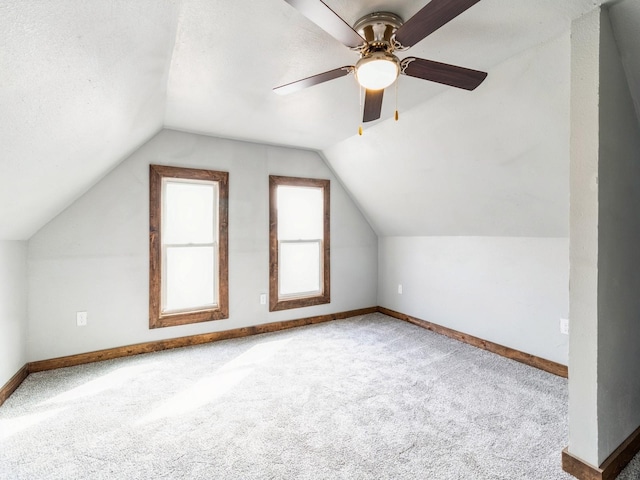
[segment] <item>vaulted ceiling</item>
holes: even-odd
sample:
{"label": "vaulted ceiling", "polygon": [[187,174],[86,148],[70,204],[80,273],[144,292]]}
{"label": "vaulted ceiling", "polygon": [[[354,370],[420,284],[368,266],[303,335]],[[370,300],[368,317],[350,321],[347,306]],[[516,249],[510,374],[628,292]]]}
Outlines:
{"label": "vaulted ceiling", "polygon": [[[211,135],[318,150],[359,203],[380,235],[504,235],[567,236],[568,158],[552,158],[568,152],[568,108],[558,113],[552,105],[568,101],[568,33],[571,21],[602,3],[609,3],[616,36],[634,95],[640,92],[640,0],[603,1],[589,0],[483,0],[411,49],[408,54],[490,72],[487,81],[472,93],[406,77],[400,79],[397,97],[400,121],[394,123],[395,91],[387,91],[381,120],[366,125],[363,137],[356,135],[360,120],[359,90],[351,75],[287,96],[274,95],[272,87],[357,61],[357,56],[282,0],[241,1],[215,0],[51,0],[43,1],[6,0],[0,3],[0,147],[0,239],[26,239],[163,127]],[[423,7],[428,0],[326,0],[327,4],[350,24],[371,11],[392,11],[406,20]],[[567,124],[558,132],[540,120],[550,114]],[[541,107],[530,99],[552,91]],[[550,138],[550,146],[540,145],[542,136]]]}

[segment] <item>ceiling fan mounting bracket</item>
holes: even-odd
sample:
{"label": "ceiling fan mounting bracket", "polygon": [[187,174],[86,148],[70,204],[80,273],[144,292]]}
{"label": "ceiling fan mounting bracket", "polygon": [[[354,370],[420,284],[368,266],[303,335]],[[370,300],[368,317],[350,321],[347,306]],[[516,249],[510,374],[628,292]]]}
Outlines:
{"label": "ceiling fan mounting bracket", "polygon": [[402,46],[395,41],[394,35],[398,28],[402,26],[404,22],[398,15],[390,12],[375,12],[366,15],[359,19],[354,25],[353,29],[365,39],[366,43],[357,48],[363,57],[372,52],[385,52],[390,53]]}

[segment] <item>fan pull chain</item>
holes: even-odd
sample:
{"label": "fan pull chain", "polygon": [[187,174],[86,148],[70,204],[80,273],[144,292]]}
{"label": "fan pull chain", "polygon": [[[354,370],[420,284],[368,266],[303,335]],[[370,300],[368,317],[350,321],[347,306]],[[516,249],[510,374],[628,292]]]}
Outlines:
{"label": "fan pull chain", "polygon": [[398,104],[398,89],[399,77],[398,77],[395,82],[395,105],[396,103],[395,116],[394,116],[396,123],[399,119]]}
{"label": "fan pull chain", "polygon": [[[363,117],[364,113],[363,100],[363,87],[359,85],[359,116],[359,122]],[[358,130],[358,135],[361,136],[363,135],[363,129],[361,121]]]}

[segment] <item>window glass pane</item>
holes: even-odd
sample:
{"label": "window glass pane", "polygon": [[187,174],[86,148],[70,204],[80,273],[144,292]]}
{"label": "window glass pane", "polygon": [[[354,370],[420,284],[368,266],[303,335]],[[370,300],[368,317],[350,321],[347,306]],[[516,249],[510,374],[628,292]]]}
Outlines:
{"label": "window glass pane", "polygon": [[168,247],[166,253],[166,292],[164,310],[169,311],[198,307],[211,306],[215,304],[217,300],[214,295],[214,247]]}
{"label": "window glass pane", "polygon": [[321,279],[320,276],[320,242],[286,242],[280,243],[279,258],[279,265],[280,285],[279,296],[293,295],[313,292],[314,293],[320,292]]}
{"label": "window glass pane", "polygon": [[163,242],[167,244],[201,244],[214,242],[214,200],[216,193],[216,183],[191,183],[167,181],[165,185],[165,197],[162,224],[163,228]]}
{"label": "window glass pane", "polygon": [[323,188],[286,186],[280,185],[277,190],[278,226],[278,240],[323,239]]}

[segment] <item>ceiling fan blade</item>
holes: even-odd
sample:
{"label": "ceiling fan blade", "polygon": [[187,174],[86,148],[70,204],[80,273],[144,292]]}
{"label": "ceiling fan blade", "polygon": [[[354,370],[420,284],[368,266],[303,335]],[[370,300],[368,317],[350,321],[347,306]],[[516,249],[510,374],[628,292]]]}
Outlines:
{"label": "ceiling fan blade", "polygon": [[412,17],[405,22],[397,31],[395,35],[396,40],[405,47],[411,47],[480,1],[481,0],[431,0],[428,4]]}
{"label": "ceiling fan blade", "polygon": [[408,57],[402,61],[402,72],[406,75],[455,87],[468,90],[473,90],[481,84],[487,76],[487,73],[462,67],[414,57]]}
{"label": "ceiling fan blade", "polygon": [[273,88],[274,92],[281,95],[285,95],[296,92],[305,88],[329,81],[338,78],[348,75],[353,71],[354,67],[350,66],[345,66],[309,77],[290,83]]}
{"label": "ceiling fan blade", "polygon": [[360,46],[366,42],[357,32],[321,0],[284,0],[289,4],[295,8],[302,14],[346,46],[352,48]]}
{"label": "ceiling fan blade", "polygon": [[376,120],[380,118],[381,114],[384,89],[376,90],[370,90],[366,90],[364,107],[363,122],[368,122]]}

